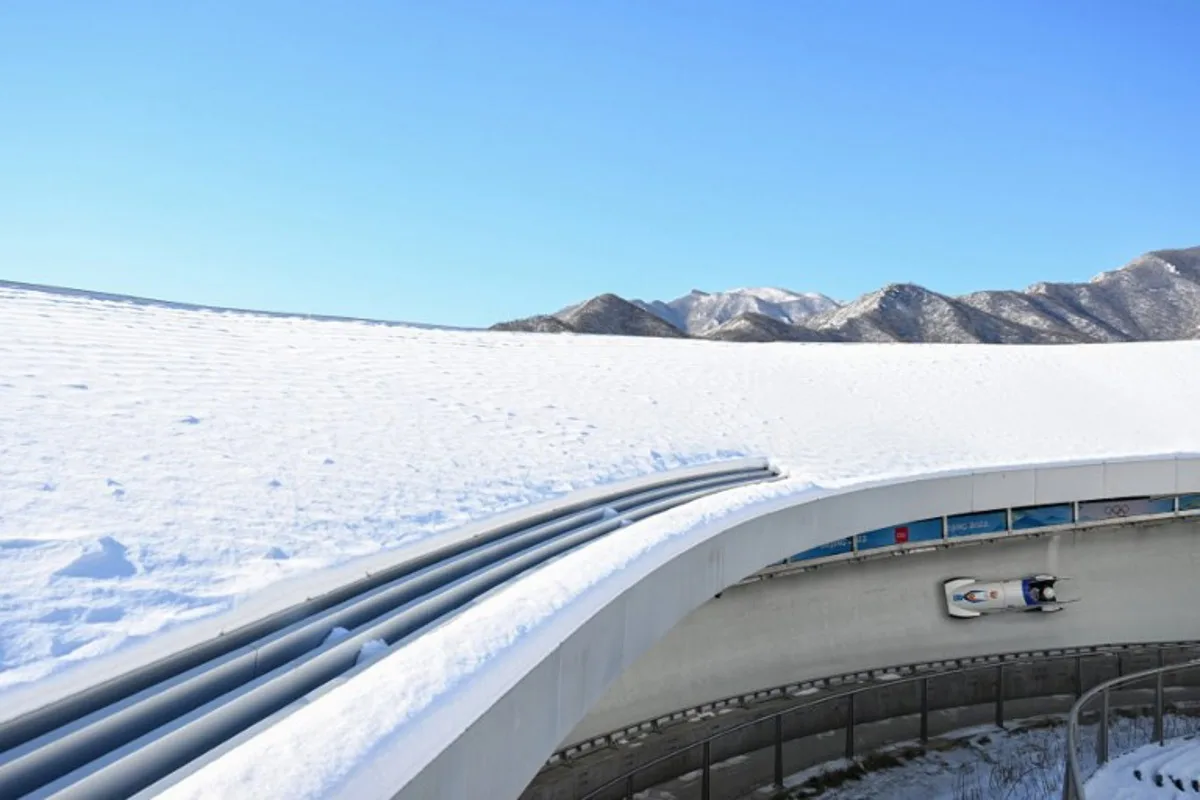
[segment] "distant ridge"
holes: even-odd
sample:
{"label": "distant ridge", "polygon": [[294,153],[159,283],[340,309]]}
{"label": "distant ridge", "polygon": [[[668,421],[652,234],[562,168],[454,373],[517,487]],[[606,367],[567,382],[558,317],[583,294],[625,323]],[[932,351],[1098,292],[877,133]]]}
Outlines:
{"label": "distant ridge", "polygon": [[[739,289],[717,294],[695,291],[671,301],[625,301],[611,293],[552,314],[492,326],[501,330],[623,335],[658,335],[732,341],[1054,344],[1200,339],[1200,247],[1151,251],[1116,270],[1101,273],[1087,283],[1038,283],[1023,291],[980,291],[958,297],[946,296],[914,284],[892,284],[844,305],[822,295],[797,293],[784,289]],[[662,332],[625,308],[632,304],[666,324]],[[589,307],[585,316],[576,312]]]}

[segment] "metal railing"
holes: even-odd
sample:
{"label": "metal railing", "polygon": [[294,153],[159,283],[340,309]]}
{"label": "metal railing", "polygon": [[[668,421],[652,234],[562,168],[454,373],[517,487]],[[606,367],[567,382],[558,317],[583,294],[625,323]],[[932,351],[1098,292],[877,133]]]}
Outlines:
{"label": "metal railing", "polygon": [[[699,770],[701,800],[712,800],[712,776],[714,768],[720,761],[762,749],[755,746],[721,754],[715,746],[723,739],[749,732],[756,727],[770,726],[770,747],[772,751],[772,786],[782,789],[784,785],[784,744],[800,736],[785,737],[785,718],[840,701],[845,704],[843,756],[850,761],[858,755],[855,726],[906,715],[902,712],[870,720],[860,720],[856,714],[856,699],[868,693],[895,690],[897,686],[919,685],[919,740],[927,743],[930,736],[930,683],[950,677],[990,671],[994,677],[993,703],[995,724],[1003,729],[1006,718],[1006,700],[1024,700],[1052,696],[1063,692],[1048,692],[1043,695],[1007,697],[1005,676],[1011,669],[1056,662],[1074,661],[1071,695],[1082,699],[1094,696],[1095,690],[1085,692],[1083,670],[1085,660],[1101,658],[1116,659],[1118,673],[1121,669],[1120,656],[1124,653],[1157,651],[1159,662],[1163,663],[1167,648],[1185,648],[1194,651],[1196,644],[1189,641],[1138,645],[1110,645],[1073,651],[1067,650],[1034,655],[1027,652],[990,656],[984,661],[953,669],[942,669],[859,685],[800,701],[780,710],[751,719],[681,746],[637,766],[583,794],[580,800],[597,800],[620,797],[631,800],[636,793]],[[678,761],[678,774],[639,778],[672,760]],[[940,711],[961,707],[946,705],[934,710]],[[695,751],[699,751],[699,766],[694,763]]]}
{"label": "metal railing", "polygon": [[[1122,755],[1146,744],[1155,743],[1162,747],[1167,740],[1200,730],[1200,720],[1191,717],[1191,725],[1177,725],[1178,730],[1167,732],[1168,710],[1176,705],[1168,703],[1166,677],[1194,671],[1200,674],[1200,658],[1174,664],[1165,664],[1165,651],[1159,651],[1160,666],[1105,681],[1082,694],[1069,713],[1067,723],[1067,739],[1062,800],[1087,800],[1086,783],[1099,769],[1111,760],[1114,743]],[[1115,743],[1112,734],[1113,710],[1119,706],[1127,711],[1131,708],[1141,708],[1152,704],[1152,710],[1146,715],[1153,723],[1146,741],[1142,741],[1141,732],[1135,729],[1123,732],[1122,741]],[[1096,718],[1093,759],[1086,760],[1081,729],[1081,718],[1090,715]],[[1125,702],[1113,703],[1117,689],[1125,689],[1131,697],[1124,698]],[[1134,684],[1151,682],[1154,688],[1131,688]],[[1143,698],[1152,691],[1154,699]]]}
{"label": "metal railing", "polygon": [[1177,642],[1132,643],[1106,643],[1087,646],[1033,649],[929,660],[862,669],[799,681],[718,698],[639,721],[608,732],[577,741],[556,751],[547,760],[548,767],[575,761],[599,750],[620,745],[624,742],[648,733],[659,733],[673,724],[695,720],[703,715],[722,714],[735,709],[747,710],[757,705],[781,700],[790,695],[803,695],[876,680],[894,682],[897,676],[905,677],[918,674],[930,676],[951,672],[994,667],[998,660],[1026,663],[1062,656],[1083,659],[1099,654],[1116,654],[1170,647],[1192,649],[1200,647],[1200,641],[1188,640]]}

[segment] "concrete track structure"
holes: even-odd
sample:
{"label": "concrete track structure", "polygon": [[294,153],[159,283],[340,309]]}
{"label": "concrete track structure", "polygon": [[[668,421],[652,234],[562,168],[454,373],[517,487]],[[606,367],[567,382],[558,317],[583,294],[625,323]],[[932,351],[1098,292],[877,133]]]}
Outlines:
{"label": "concrete track structure", "polygon": [[[392,786],[396,798],[517,797],[553,751],[568,740],[652,715],[641,679],[663,691],[664,680],[653,672],[671,647],[671,631],[722,590],[787,555],[836,539],[909,519],[1093,499],[1200,492],[1200,457],[1168,456],[1128,460],[935,475],[926,478],[849,487],[817,497],[782,498],[739,510],[712,522],[702,535],[663,548],[588,594],[574,614],[560,616],[535,633],[499,667],[507,680],[488,683],[431,714],[415,732],[379,749],[371,763],[347,787],[346,796],[381,797],[379,787]],[[811,669],[814,674],[899,662],[916,648],[941,649],[946,655],[1110,641],[1194,638],[1200,625],[1187,615],[1162,614],[1162,609],[1185,605],[1200,589],[1191,578],[1200,550],[1185,522],[1159,531],[1089,531],[1049,540],[956,550],[951,557],[987,576],[1013,568],[1042,570],[1056,546],[1060,572],[1074,576],[1088,601],[1047,619],[1010,618],[975,620],[952,628],[936,604],[937,578],[949,577],[943,558],[900,558],[863,570],[861,565],[803,575],[794,582],[814,580],[821,613],[797,607],[782,595],[771,615],[778,620],[794,612],[799,640],[782,670]],[[698,671],[654,703],[665,710],[773,683],[770,674],[733,652]],[[694,622],[676,632],[676,647],[698,648]],[[780,647],[778,630],[754,644],[759,648]],[[778,587],[740,590],[748,601]],[[674,673],[689,660],[677,653],[670,661]],[[897,589],[878,579],[882,574],[903,585]],[[715,655],[711,639],[704,650],[704,660]],[[727,622],[739,625],[735,608]],[[811,651],[798,662],[795,652]]]}
{"label": "concrete track structure", "polygon": [[[1200,636],[1200,620],[1192,613],[1151,613],[1156,609],[1200,607],[1200,583],[1194,576],[1200,561],[1200,518],[1116,525],[1020,539],[958,545],[948,549],[864,562],[832,565],[796,575],[734,587],[694,611],[618,678],[566,741],[567,745],[659,715],[768,687],[890,665],[986,655],[999,652],[1086,646],[1106,642],[1176,641]],[[1070,592],[1084,598],[1058,614],[1012,613],[974,620],[956,620],[945,615],[939,581],[954,575],[1011,576],[1046,570],[1048,564],[1070,579]]]}

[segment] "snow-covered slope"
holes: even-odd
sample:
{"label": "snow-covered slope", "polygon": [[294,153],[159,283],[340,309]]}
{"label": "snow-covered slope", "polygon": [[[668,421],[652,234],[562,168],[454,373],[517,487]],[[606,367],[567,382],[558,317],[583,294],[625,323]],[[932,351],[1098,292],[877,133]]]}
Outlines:
{"label": "snow-covered slope", "polygon": [[264,587],[361,556],[399,548],[502,510],[605,481],[723,457],[769,454],[791,469],[797,486],[952,468],[1200,449],[1198,342],[1080,348],[747,344],[686,340],[462,332],[167,307],[0,287],[0,612],[0,693],[192,620],[223,612]]}

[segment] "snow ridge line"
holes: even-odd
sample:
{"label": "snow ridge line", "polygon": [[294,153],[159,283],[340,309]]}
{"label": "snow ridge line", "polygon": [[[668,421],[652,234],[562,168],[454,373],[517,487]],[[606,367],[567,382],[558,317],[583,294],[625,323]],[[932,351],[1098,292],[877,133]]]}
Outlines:
{"label": "snow ridge line", "polygon": [[[271,616],[0,725],[0,783],[20,794],[65,792],[68,796],[128,795],[153,785],[268,717],[275,716],[315,689],[366,667],[386,651],[377,639],[394,648],[424,633],[482,595],[546,561],[629,523],[726,489],[777,478],[779,474],[760,458],[692,468],[639,479],[597,497],[551,504],[552,509],[536,509],[480,535],[454,543]],[[329,636],[337,628],[349,629],[349,635]]]}

